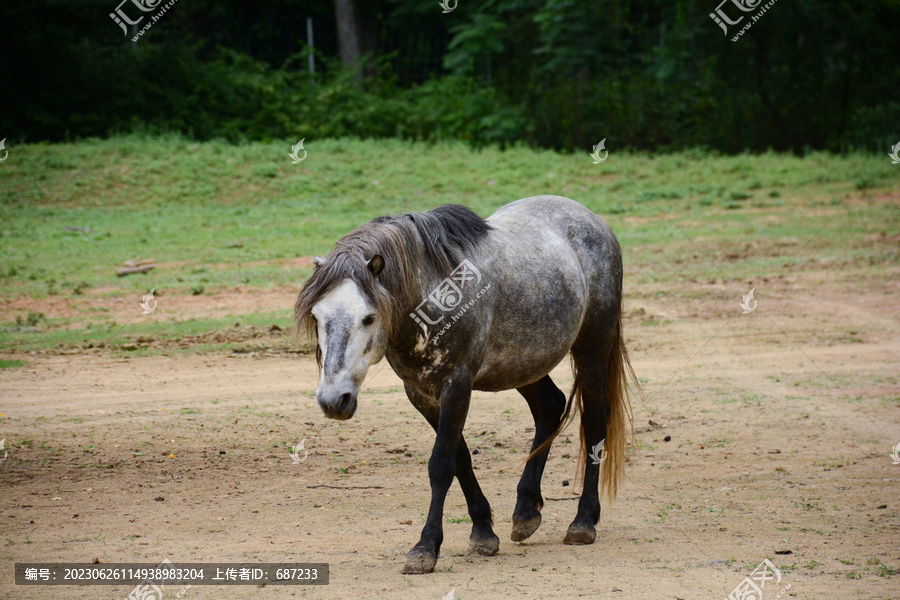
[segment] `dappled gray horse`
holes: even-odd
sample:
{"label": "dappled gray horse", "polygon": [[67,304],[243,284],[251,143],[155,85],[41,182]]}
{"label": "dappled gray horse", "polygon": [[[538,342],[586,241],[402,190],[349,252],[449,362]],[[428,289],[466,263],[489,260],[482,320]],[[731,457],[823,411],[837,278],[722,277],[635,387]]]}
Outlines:
{"label": "dappled gray horse", "polygon": [[[443,538],[442,517],[445,498],[455,474],[465,496],[472,522],[470,549],[487,556],[498,553],[499,540],[492,530],[492,511],[473,473],[470,454],[462,434],[473,389],[493,392],[515,388],[525,398],[535,421],[535,438],[518,487],[511,538],[516,542],[529,538],[540,525],[543,502],[540,486],[550,444],[577,409],[581,414],[581,455],[584,485],[577,513],[563,541],[568,544],[593,544],[601,511],[598,487],[600,479],[611,499],[623,474],[626,438],[632,419],[627,393],[627,375],[634,379],[621,332],[622,264],[619,244],[607,224],[584,206],[564,197],[542,196],[523,199],[504,206],[486,220],[461,205],[446,205],[429,212],[377,218],[343,237],[326,258],[316,257],[314,272],[299,294],[294,311],[298,324],[317,336],[317,358],[321,371],[316,401],[329,418],[350,419],[356,411],[358,392],[369,367],[385,358],[404,383],[408,398],[435,430],[436,438],[428,467],[432,493],[428,516],[419,541],[408,554],[403,573],[433,572]],[[571,352],[575,382],[568,400],[547,374]]]}

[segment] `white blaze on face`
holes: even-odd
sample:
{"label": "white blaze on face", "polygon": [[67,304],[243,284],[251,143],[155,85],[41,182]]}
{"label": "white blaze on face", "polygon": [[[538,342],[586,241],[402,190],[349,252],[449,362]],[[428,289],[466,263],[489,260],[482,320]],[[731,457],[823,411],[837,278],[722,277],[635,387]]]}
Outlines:
{"label": "white blaze on face", "polygon": [[334,393],[343,393],[351,388],[354,397],[362,383],[369,367],[382,359],[386,348],[386,334],[374,308],[353,280],[347,279],[326,294],[313,307],[311,311],[316,320],[319,346],[322,353],[322,370],[319,391],[320,401],[333,389]]}

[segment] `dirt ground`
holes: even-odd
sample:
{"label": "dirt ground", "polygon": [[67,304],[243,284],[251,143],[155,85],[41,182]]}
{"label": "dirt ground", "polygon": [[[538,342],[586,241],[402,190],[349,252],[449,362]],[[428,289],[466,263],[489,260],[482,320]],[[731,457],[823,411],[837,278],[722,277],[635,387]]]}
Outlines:
{"label": "dirt ground", "polygon": [[[434,436],[406,399],[399,381],[384,362],[370,372],[356,416],[348,422],[328,421],[315,404],[316,368],[311,357],[288,352],[292,341],[281,332],[264,332],[282,341],[283,351],[122,358],[98,348],[72,353],[10,354],[28,365],[0,371],[0,425],[9,456],[0,464],[0,598],[126,598],[131,587],[30,587],[12,585],[13,563],[43,560],[59,562],[329,562],[331,584],[321,587],[191,587],[183,598],[398,598],[467,600],[520,598],[723,599],[766,557],[781,569],[781,582],[767,582],[763,599],[783,598],[900,599],[900,532],[900,467],[888,455],[900,439],[898,364],[900,360],[900,271],[880,279],[824,270],[790,273],[766,281],[654,286],[626,284],[627,336],[635,369],[644,384],[647,399],[634,401],[636,438],[624,487],[613,506],[604,505],[595,545],[578,547],[561,544],[575,511],[577,431],[572,425],[553,447],[542,486],[546,501],[541,528],[524,544],[508,541],[516,486],[534,427],[525,403],[516,392],[475,393],[465,431],[481,485],[492,505],[501,553],[490,558],[469,554],[465,501],[456,483],[446,505],[442,554],[435,574],[402,577],[404,555],[418,538],[430,496],[426,466]],[[236,305],[272,310],[292,306],[292,291],[245,292]],[[572,377],[565,362],[554,371],[554,380],[567,391]],[[738,303],[753,286],[758,308],[744,315]],[[309,456],[295,464],[286,449],[303,440]]]}

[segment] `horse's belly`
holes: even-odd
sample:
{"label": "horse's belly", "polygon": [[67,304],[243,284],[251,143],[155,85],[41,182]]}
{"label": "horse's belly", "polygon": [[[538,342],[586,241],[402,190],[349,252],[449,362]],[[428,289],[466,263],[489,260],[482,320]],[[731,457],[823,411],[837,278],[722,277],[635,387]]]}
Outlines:
{"label": "horse's belly", "polygon": [[525,311],[503,320],[502,332],[493,332],[474,380],[473,388],[485,391],[497,391],[516,388],[535,382],[548,373],[566,357],[578,334],[583,314],[583,299],[571,298],[565,310],[555,311],[551,319],[546,313],[549,308],[545,304],[537,315],[534,311]]}
{"label": "horse's belly", "polygon": [[587,283],[577,256],[560,238],[546,235],[533,245],[541,250],[530,256],[505,255],[504,259],[507,263],[496,278],[497,297],[492,307],[487,345],[474,381],[475,390],[498,391],[520,387],[539,380],[563,360],[574,343],[583,322],[588,298]]}
{"label": "horse's belly", "polygon": [[538,357],[522,356],[521,352],[514,356],[498,356],[486,357],[484,365],[479,371],[473,384],[473,389],[492,392],[500,391],[522,387],[538,380],[547,374],[563,360],[568,352],[567,348],[564,351]]}

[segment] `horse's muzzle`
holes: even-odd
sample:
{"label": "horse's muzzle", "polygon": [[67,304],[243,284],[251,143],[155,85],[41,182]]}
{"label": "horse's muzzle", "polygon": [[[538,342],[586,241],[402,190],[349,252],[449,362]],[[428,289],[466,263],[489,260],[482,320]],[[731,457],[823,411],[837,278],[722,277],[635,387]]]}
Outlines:
{"label": "horse's muzzle", "polygon": [[333,419],[342,420],[350,419],[355,413],[357,406],[357,390],[353,387],[323,386],[317,390],[317,401],[326,416]]}

